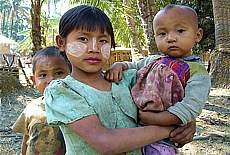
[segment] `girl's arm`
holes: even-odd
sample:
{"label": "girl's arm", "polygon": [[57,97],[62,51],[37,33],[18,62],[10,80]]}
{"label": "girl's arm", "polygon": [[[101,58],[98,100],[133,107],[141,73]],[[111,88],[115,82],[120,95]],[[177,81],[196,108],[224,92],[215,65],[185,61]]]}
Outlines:
{"label": "girl's arm", "polygon": [[22,155],[26,155],[27,148],[27,144],[26,143],[29,137],[29,136],[24,134],[22,141],[22,146],[21,151]]}
{"label": "girl's arm", "polygon": [[115,154],[125,152],[127,152],[138,149],[146,145],[157,141],[165,138],[169,137],[170,131],[172,131],[174,127],[164,126],[166,127],[160,126],[148,126],[132,128],[109,129],[105,128],[101,123],[99,119],[96,115],[91,115],[86,117],[67,125],[77,134],[85,140],[85,141],[103,154]]}

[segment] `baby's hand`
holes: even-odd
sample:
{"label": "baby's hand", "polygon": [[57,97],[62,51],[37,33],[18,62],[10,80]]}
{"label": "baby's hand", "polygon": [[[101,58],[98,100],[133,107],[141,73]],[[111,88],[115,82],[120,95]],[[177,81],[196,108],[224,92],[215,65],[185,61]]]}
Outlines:
{"label": "baby's hand", "polygon": [[139,120],[140,118],[139,124],[142,125],[155,125],[155,121],[156,122],[154,118],[155,118],[156,113],[155,113],[151,111],[143,111],[139,110]]}
{"label": "baby's hand", "polygon": [[127,67],[125,63],[121,62],[115,62],[112,66],[108,68],[105,74],[105,78],[110,81],[113,81],[117,84],[119,84],[119,82],[122,78],[122,71],[127,69]]}

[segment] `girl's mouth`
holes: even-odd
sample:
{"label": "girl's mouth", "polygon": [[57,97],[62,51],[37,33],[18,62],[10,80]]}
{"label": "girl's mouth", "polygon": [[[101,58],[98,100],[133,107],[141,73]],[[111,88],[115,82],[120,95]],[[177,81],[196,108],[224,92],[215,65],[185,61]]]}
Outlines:
{"label": "girl's mouth", "polygon": [[93,57],[85,59],[86,62],[91,63],[100,63],[101,61],[102,60],[98,58],[94,58]]}

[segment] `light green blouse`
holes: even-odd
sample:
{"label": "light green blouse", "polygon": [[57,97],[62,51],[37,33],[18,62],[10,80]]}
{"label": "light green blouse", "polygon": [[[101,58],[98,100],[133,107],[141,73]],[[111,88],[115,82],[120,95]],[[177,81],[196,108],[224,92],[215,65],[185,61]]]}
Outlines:
{"label": "light green blouse", "polygon": [[[119,128],[128,128],[137,127],[137,108],[133,102],[130,92],[131,89],[136,82],[136,70],[128,70],[123,73],[123,77],[119,84],[112,83],[111,91],[107,92],[98,90],[94,88],[76,80],[70,76],[67,76],[65,79],[55,80],[46,88],[44,94],[47,116],[48,123],[55,126],[59,125],[63,133],[66,143],[67,151],[67,155],[96,155],[101,154],[88,144],[79,136],[75,133],[65,124],[73,122],[87,116],[95,114],[97,115],[102,123],[105,127],[110,129]],[[137,155],[141,154],[140,149],[126,154],[132,154]]]}

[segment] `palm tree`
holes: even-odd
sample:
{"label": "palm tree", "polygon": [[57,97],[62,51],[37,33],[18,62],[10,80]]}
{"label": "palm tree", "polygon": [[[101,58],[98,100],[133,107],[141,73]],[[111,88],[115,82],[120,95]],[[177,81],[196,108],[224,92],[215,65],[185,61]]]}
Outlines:
{"label": "palm tree", "polygon": [[212,82],[213,84],[219,87],[228,88],[230,88],[230,77],[229,79],[230,71],[230,39],[229,41],[230,35],[230,29],[229,31],[230,23],[229,21],[230,17],[230,12],[229,14],[230,8],[230,1],[228,0],[212,0],[213,5],[214,21],[215,25],[216,49],[212,52],[211,57],[211,73],[210,71]]}
{"label": "palm tree", "polygon": [[[32,47],[33,53],[32,55],[39,50],[42,49],[42,45],[46,46],[46,34],[42,34],[42,30],[47,31],[47,25],[46,26],[46,28],[42,29],[42,23],[41,23],[43,19],[41,19],[42,11],[41,12],[43,4],[48,4],[48,7],[50,7],[49,3],[57,3],[60,1],[58,0],[53,0],[55,1],[49,0],[31,0],[31,23],[32,25],[31,36],[33,44],[33,49]],[[48,8],[48,15],[50,12],[50,8]],[[43,24],[47,24],[48,23],[46,22]],[[45,18],[44,20],[46,20]],[[42,36],[43,35],[45,36]]]}
{"label": "palm tree", "polygon": [[[1,34],[5,34],[4,35],[17,41],[21,38],[19,38],[17,37],[17,33],[20,31],[24,30],[26,28],[23,23],[25,23],[24,20],[25,22],[28,13],[27,10],[29,8],[25,7],[22,7],[23,3],[19,0],[13,0],[15,1],[9,0],[11,1],[3,0],[0,5],[0,16],[1,30]],[[28,19],[27,21],[29,21]]]}
{"label": "palm tree", "polygon": [[34,46],[32,50],[33,50],[33,54],[32,55],[36,53],[36,52],[42,48],[42,43],[41,45],[42,40],[41,33],[41,22],[40,24],[41,19],[40,14],[41,16],[41,8],[44,2],[44,0],[31,0],[31,22],[32,26],[31,35],[32,41]]}
{"label": "palm tree", "polygon": [[138,8],[139,8],[140,16],[142,20],[142,23],[144,30],[145,37],[146,41],[146,45],[148,49],[148,51],[152,54],[157,54],[157,47],[154,39],[153,22],[154,17],[156,14],[158,10],[156,5],[155,1],[151,0],[137,0]]}
{"label": "palm tree", "polygon": [[[131,52],[134,60],[137,60],[141,58],[145,57],[145,53],[142,50],[141,44],[140,44],[141,42],[139,38],[138,29],[138,25],[136,21],[135,17],[137,13],[134,12],[132,8],[133,5],[135,5],[135,4],[131,4],[131,1],[129,0],[125,0],[127,1],[123,1],[124,6],[126,6],[125,13],[126,13],[125,16],[127,25],[131,32],[133,37],[132,36],[131,43],[132,41],[131,46],[131,47],[133,50]],[[136,7],[137,9],[137,6]]]}

